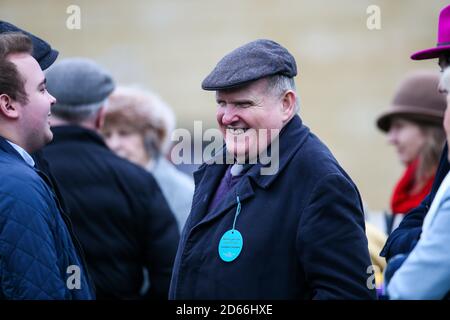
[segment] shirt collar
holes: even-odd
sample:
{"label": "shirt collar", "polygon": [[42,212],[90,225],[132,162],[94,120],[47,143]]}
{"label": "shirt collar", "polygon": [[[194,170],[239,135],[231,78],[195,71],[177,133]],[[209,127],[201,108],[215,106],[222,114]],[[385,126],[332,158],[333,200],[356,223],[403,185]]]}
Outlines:
{"label": "shirt collar", "polygon": [[232,165],[231,168],[230,172],[232,176],[237,176],[241,175],[242,172],[244,168],[244,165],[235,163],[235,164]]}
{"label": "shirt collar", "polygon": [[30,154],[26,152],[23,148],[12,142],[8,140],[6,140],[21,156],[27,164],[34,168],[35,164],[35,163],[33,159],[30,155]]}

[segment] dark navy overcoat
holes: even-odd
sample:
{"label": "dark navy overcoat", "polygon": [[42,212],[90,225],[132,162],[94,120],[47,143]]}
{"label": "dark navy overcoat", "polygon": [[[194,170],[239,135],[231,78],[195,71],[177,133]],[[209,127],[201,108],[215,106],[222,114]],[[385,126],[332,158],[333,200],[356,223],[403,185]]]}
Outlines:
{"label": "dark navy overcoat", "polygon": [[[304,125],[299,117],[295,116],[280,133],[279,148],[280,152],[278,173],[270,175],[261,175],[261,164],[254,164],[237,184],[235,190],[228,193],[220,204],[211,212],[207,212],[208,205],[226,169],[225,164],[203,164],[194,174],[196,186],[191,213],[183,232],[175,262],[169,295],[171,299],[373,299],[375,295],[370,277],[370,261],[361,199],[356,186],[340,166],[326,146]],[[219,257],[218,244],[223,234],[232,228],[237,204],[236,195],[240,198],[242,209],[236,221],[235,229],[243,235],[243,246],[240,254],[233,262],[225,262]]]}

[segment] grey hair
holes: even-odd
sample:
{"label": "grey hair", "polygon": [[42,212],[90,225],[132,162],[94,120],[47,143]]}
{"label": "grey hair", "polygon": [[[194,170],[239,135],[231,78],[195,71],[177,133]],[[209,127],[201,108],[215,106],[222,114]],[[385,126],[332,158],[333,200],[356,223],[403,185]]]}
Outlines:
{"label": "grey hair", "polygon": [[106,106],[107,102],[107,99],[102,101],[90,104],[80,105],[75,105],[77,106],[72,105],[62,104],[57,103],[51,107],[51,111],[54,115],[61,119],[71,123],[79,124],[95,116],[98,112],[102,106]]}
{"label": "grey hair", "polygon": [[[297,93],[296,87],[294,79],[283,75],[273,75],[275,76],[270,76],[267,78],[268,82],[268,90],[271,90],[274,94],[279,96],[283,95],[286,91],[291,90]],[[295,113],[298,113],[299,109],[300,109],[299,100],[298,96],[296,96],[295,107]]]}

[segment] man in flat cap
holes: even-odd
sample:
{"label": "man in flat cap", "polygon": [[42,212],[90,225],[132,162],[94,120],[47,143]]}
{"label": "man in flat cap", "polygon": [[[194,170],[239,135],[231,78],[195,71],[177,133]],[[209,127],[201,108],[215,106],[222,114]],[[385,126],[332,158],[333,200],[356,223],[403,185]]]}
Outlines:
{"label": "man in flat cap", "polygon": [[[170,299],[375,299],[374,286],[368,282],[370,261],[365,233],[362,203],[357,188],[326,147],[302,122],[297,113],[299,106],[294,80],[297,70],[295,59],[285,48],[270,40],[256,40],[236,49],[224,57],[202,83],[202,89],[216,91],[217,120],[225,142],[223,153],[204,164],[194,174],[196,187],[191,212],[182,235],[175,262],[170,292]],[[262,154],[270,149],[272,159],[278,158],[277,169],[271,172],[263,171],[272,163],[262,163]],[[221,164],[230,155],[235,160],[232,165]]]}
{"label": "man in flat cap", "polygon": [[43,149],[44,156],[50,161],[52,171],[58,181],[72,220],[75,233],[84,247],[88,266],[94,282],[98,299],[140,299],[144,268],[149,272],[150,288],[145,297],[167,299],[172,267],[179,238],[177,223],[152,175],[143,169],[115,155],[106,145],[103,139],[98,133],[104,122],[104,111],[108,97],[114,89],[115,85],[109,73],[92,60],[81,58],[70,58],[53,65],[46,73],[48,90],[58,99],[52,109],[52,118],[51,123],[54,136],[53,142]]}
{"label": "man in flat cap", "polygon": [[0,189],[0,299],[94,299],[94,293],[81,255],[81,250],[71,232],[70,224],[66,225],[64,213],[47,176],[37,168],[30,154],[40,149],[52,139],[49,122],[50,108],[55,102],[55,98],[46,90],[46,81],[40,65],[32,55],[33,49],[33,39],[20,32],[1,32],[0,37],[0,174],[1,178]]}

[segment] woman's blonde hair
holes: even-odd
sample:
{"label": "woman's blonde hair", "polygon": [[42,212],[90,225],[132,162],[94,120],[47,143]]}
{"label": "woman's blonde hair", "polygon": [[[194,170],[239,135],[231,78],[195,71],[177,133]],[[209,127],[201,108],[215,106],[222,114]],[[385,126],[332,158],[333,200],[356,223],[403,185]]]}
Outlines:
{"label": "woman's blonde hair", "polygon": [[435,174],[444,145],[446,138],[446,136],[442,126],[437,126],[425,125],[418,123],[419,126],[425,138],[425,142],[422,148],[419,153],[418,158],[418,167],[416,173],[416,181],[420,182],[424,182],[428,179]]}
{"label": "woman's blonde hair", "polygon": [[169,106],[157,95],[153,92],[136,87],[119,86],[115,90],[109,97],[106,111],[104,127],[105,132],[110,127],[126,128],[137,132],[143,136],[147,154],[152,157],[156,154],[165,154],[168,150],[170,146],[170,136],[175,127],[175,115]]}

